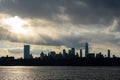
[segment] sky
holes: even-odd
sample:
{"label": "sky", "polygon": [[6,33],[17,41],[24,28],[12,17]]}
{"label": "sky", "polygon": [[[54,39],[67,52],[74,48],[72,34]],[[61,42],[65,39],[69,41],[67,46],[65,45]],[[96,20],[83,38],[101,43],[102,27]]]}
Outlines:
{"label": "sky", "polygon": [[47,53],[48,52],[54,49],[57,53],[58,52],[62,51],[63,48],[68,49],[72,47],[75,47],[78,51],[81,47],[84,51],[84,45],[86,41],[89,43],[90,51],[92,53],[96,53],[101,52],[105,55],[106,54],[108,49],[111,49],[111,53],[117,55],[115,56],[120,56],[120,48],[119,50],[120,44],[120,0],[0,0],[0,56],[10,55],[11,56],[15,56],[16,58],[23,57],[23,45],[26,44],[30,44],[31,46],[31,53],[35,56],[39,56],[40,52],[43,51]]}

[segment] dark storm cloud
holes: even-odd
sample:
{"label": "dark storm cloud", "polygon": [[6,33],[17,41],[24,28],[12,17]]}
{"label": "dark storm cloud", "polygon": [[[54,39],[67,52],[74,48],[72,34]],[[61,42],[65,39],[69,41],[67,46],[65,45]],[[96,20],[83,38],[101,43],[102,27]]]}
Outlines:
{"label": "dark storm cloud", "polygon": [[39,18],[43,18],[49,20],[58,21],[60,21],[56,18],[58,14],[67,14],[73,23],[88,24],[103,24],[107,25],[111,23],[115,17],[120,17],[120,1],[118,0],[2,0],[0,4],[0,8],[1,12],[3,12],[14,15],[19,15],[24,17]]}

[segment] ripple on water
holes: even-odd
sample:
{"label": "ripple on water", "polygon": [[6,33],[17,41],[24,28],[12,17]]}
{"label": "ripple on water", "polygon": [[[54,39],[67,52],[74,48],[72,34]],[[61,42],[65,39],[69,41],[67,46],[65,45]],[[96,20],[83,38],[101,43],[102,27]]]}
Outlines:
{"label": "ripple on water", "polygon": [[58,67],[49,66],[43,67],[45,66],[35,67],[30,67],[26,66],[22,67],[23,66],[18,66],[14,67],[10,66],[4,67],[5,66],[1,67],[0,68],[0,80],[120,80],[120,68],[116,67],[88,67],[66,67],[56,66]]}

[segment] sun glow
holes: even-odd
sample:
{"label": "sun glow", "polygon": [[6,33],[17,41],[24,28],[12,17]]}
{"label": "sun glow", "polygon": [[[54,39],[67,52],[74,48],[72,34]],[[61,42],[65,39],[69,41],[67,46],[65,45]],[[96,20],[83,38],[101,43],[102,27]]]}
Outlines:
{"label": "sun glow", "polygon": [[27,25],[27,22],[17,16],[15,16],[15,17],[3,19],[4,24],[5,24],[10,27],[10,31],[16,33],[21,34],[25,34],[29,32],[30,30],[25,28],[25,25]]}

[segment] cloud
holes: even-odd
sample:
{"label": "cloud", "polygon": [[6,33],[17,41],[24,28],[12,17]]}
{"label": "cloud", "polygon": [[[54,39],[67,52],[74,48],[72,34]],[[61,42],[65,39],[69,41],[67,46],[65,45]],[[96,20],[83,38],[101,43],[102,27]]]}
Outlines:
{"label": "cloud", "polygon": [[112,24],[108,27],[108,32],[120,32],[120,20],[119,19],[115,19]]}
{"label": "cloud", "polygon": [[[120,31],[119,23],[120,13],[119,8],[120,10],[120,1],[118,0],[68,0],[45,0],[47,1],[39,0],[1,0],[0,3],[0,19],[4,18],[8,18],[12,17],[17,16],[22,20],[23,20],[29,23],[28,24],[24,26],[23,26],[26,30],[29,29],[32,31],[27,34],[17,34],[10,31],[10,27],[5,25],[0,21],[0,39],[3,40],[7,40],[13,42],[25,43],[38,45],[57,46],[75,47],[79,49],[80,48],[84,48],[84,43],[87,41],[95,44],[99,47],[99,44],[108,45],[109,43],[111,47],[113,45],[120,46],[120,40],[119,33],[115,33]],[[13,54],[17,50],[12,50]]]}
{"label": "cloud", "polygon": [[23,49],[8,49],[8,52],[12,54],[19,54],[23,53]]}
{"label": "cloud", "polygon": [[[0,33],[0,39],[3,40],[7,40],[12,42],[16,42],[32,44],[40,45],[55,46],[63,46],[63,45],[67,47],[73,47],[80,48],[84,48],[84,43],[85,43],[87,39],[87,41],[91,41],[95,43],[99,43],[103,44],[103,42],[117,44],[119,40],[119,38],[116,38],[114,34],[107,34],[103,31],[102,33],[102,30],[104,30],[104,28],[101,29],[97,27],[94,27],[94,30],[90,28],[86,25],[75,25],[70,23],[60,24],[45,20],[41,19],[36,19],[38,18],[32,19],[28,18],[24,18],[18,17],[22,19],[20,20],[24,20],[29,24],[25,26],[25,29],[31,28],[31,32],[27,34],[18,34],[10,31],[10,30],[9,26],[7,26],[2,23],[1,22]],[[99,34],[98,32],[99,30]]]}
{"label": "cloud", "polygon": [[[67,20],[75,24],[100,24],[109,25],[116,17],[120,17],[120,13],[119,11],[120,5],[120,1],[116,0],[102,0],[98,1],[94,0],[61,0],[51,0],[53,1],[47,0],[46,1],[40,0],[7,0],[2,0],[0,3],[1,3],[0,10],[1,12],[6,13],[13,15],[24,16],[22,17],[39,18],[44,19],[60,23],[62,21]],[[62,20],[61,18],[60,16],[62,16]]]}

